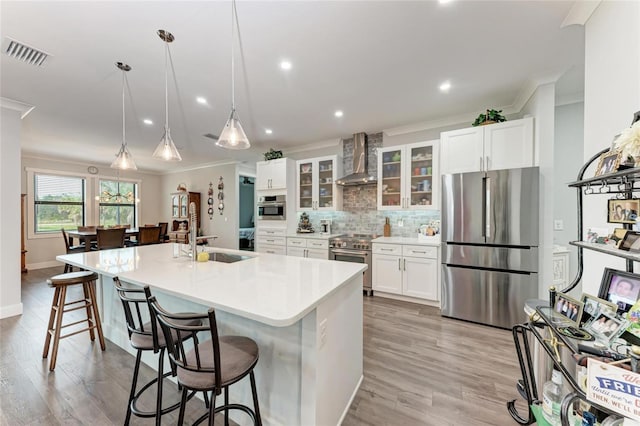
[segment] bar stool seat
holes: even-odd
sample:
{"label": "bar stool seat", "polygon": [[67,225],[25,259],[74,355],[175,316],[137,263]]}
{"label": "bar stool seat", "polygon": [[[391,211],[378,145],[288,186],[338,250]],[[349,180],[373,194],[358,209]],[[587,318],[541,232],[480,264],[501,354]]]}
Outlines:
{"label": "bar stool seat", "polygon": [[[105,343],[98,311],[94,285],[98,277],[96,273],[89,271],[81,271],[57,275],[47,280],[48,285],[55,289],[43,352],[43,358],[47,358],[51,344],[51,340],[53,336],[53,344],[49,370],[53,371],[56,365],[59,340],[87,331],[89,332],[91,341],[95,340],[94,330],[97,332],[101,348],[105,351]],[[73,285],[82,285],[84,298],[68,302],[66,300],[67,288]],[[63,324],[64,313],[75,311],[75,310],[86,309],[86,319]],[[61,335],[61,329],[84,323],[85,321],[88,327]]]}

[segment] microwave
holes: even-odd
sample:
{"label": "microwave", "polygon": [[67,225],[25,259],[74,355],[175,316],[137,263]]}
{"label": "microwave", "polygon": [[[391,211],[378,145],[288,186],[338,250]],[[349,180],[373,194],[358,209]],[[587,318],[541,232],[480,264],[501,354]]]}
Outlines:
{"label": "microwave", "polygon": [[276,195],[272,196],[261,196],[257,204],[258,210],[258,219],[279,220],[286,220],[286,195]]}

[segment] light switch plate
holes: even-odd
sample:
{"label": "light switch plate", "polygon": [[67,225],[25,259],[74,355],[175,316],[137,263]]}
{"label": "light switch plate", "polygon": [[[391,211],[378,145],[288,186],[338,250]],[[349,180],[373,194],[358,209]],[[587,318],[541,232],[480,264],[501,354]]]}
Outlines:
{"label": "light switch plate", "polygon": [[557,220],[554,220],[554,230],[559,231],[563,230],[564,228],[563,220],[559,219],[555,219]]}

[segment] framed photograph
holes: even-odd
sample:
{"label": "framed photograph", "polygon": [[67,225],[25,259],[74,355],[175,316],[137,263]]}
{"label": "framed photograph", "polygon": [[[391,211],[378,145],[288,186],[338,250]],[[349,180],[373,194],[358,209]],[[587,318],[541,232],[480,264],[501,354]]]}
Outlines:
{"label": "framed photograph", "polygon": [[615,228],[612,234],[613,237],[619,240],[622,240],[626,234],[628,230],[624,228]]}
{"label": "framed photograph", "polygon": [[628,322],[622,318],[618,317],[615,313],[605,311],[600,313],[584,326],[584,328],[598,340],[602,342],[607,343],[616,338],[625,331],[628,324]]}
{"label": "framed photograph", "polygon": [[597,176],[608,174],[617,171],[621,160],[622,154],[621,150],[610,150],[610,151],[603,153],[600,157],[598,165],[595,174]]}
{"label": "framed photograph", "polygon": [[583,304],[582,302],[574,299],[562,293],[557,293],[555,302],[554,311],[564,316],[578,327],[582,316]]}
{"label": "framed photograph", "polygon": [[[617,305],[617,313],[626,313],[636,302],[640,294],[640,275],[624,271],[617,270],[610,268],[605,268],[598,295],[599,298],[604,299]],[[632,231],[627,233],[628,236]]]}
{"label": "framed photograph", "polygon": [[608,208],[607,221],[610,223],[628,223],[635,224],[638,217],[638,212],[640,209],[640,199],[630,199],[626,200],[622,199],[608,199]]}
{"label": "framed photograph", "polygon": [[619,250],[639,252],[640,250],[640,233],[635,231],[629,231],[625,235],[625,236],[619,245]]}
{"label": "framed photograph", "polygon": [[581,297],[581,301],[583,304],[583,314],[582,318],[583,322],[586,322],[601,312],[608,312],[615,313],[617,310],[617,305],[614,303],[608,301],[589,294],[583,293]]}

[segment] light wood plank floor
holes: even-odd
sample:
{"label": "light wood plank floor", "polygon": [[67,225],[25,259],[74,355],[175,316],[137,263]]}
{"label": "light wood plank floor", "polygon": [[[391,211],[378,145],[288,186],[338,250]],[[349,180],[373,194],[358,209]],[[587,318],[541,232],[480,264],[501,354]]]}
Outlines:
{"label": "light wood plank floor", "polygon": [[[364,381],[344,421],[344,425],[515,425],[506,410],[506,401],[517,397],[515,383],[519,375],[510,332],[440,317],[436,308],[375,297],[364,298]],[[107,340],[107,351],[101,352],[97,343],[90,343],[87,332],[61,341],[55,373],[48,373],[48,360],[42,360],[42,350],[53,291],[45,284],[46,278],[61,272],[63,268],[49,268],[23,273],[22,294],[24,312],[22,316],[0,320],[0,425],[119,425],[123,423],[134,362],[133,356]],[[187,425],[206,410],[202,402],[195,399],[189,402]],[[150,380],[154,375],[153,370],[142,365],[140,382]],[[177,413],[163,416],[163,424],[176,424]],[[153,420],[132,417],[132,424],[145,425],[153,424]],[[172,401],[173,385],[169,384],[165,394]]]}

